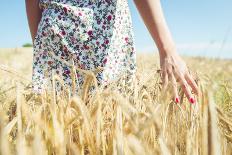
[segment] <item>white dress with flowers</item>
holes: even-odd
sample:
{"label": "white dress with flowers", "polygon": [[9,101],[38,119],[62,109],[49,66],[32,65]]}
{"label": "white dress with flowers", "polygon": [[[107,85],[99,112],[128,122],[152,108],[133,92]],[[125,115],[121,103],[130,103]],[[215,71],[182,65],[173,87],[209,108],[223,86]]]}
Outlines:
{"label": "white dress with flowers", "polygon": [[[51,81],[52,74],[56,74],[59,75],[68,87],[72,85],[71,67],[67,63],[71,64],[73,63],[78,67],[85,70],[91,70],[95,69],[99,66],[103,68],[102,72],[97,72],[96,77],[99,85],[107,86],[112,81],[122,78],[130,89],[135,78],[136,66],[136,57],[131,18],[127,0],[40,0],[39,7],[43,10],[41,20],[38,26],[38,30],[35,38],[33,42],[33,62],[32,85],[34,92],[41,93],[44,88],[49,85],[47,82]],[[83,72],[76,70],[76,75],[77,93],[82,86],[85,77]]]}

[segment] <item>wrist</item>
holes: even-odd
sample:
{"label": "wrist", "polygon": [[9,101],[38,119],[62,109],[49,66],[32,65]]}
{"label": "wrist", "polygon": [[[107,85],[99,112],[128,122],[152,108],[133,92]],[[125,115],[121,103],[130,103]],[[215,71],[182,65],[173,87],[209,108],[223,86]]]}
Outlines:
{"label": "wrist", "polygon": [[159,48],[158,51],[159,49],[159,54],[161,58],[168,57],[172,55],[176,55],[177,54],[177,50],[175,44],[172,45],[166,46],[164,46]]}

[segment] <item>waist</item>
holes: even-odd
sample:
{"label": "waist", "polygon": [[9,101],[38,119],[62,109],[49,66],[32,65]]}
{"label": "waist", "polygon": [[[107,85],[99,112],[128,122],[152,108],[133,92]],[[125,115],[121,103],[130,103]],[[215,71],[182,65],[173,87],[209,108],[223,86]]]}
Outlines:
{"label": "waist", "polygon": [[87,7],[95,5],[97,5],[98,1],[99,0],[80,0],[82,1],[76,0],[69,0],[65,1],[59,0],[61,1],[53,0],[40,0],[39,2],[39,6],[41,9],[56,8],[68,7],[72,8],[77,7]]}

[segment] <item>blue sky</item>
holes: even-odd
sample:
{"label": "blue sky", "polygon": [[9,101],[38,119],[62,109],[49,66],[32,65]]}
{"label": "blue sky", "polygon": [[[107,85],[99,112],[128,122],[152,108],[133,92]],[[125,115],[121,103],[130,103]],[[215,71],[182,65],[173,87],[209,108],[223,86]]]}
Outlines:
{"label": "blue sky", "polygon": [[[167,22],[180,53],[188,55],[200,55],[232,58],[232,8],[231,10],[232,0],[196,0],[192,1],[176,0],[175,1],[161,0],[164,12]],[[26,15],[25,4],[25,0],[19,0],[15,1],[2,1],[0,7],[0,47],[19,47],[23,44],[31,41]],[[157,50],[155,44],[147,30],[132,0],[128,0],[133,22],[134,33],[135,33],[136,48],[138,52],[152,52]]]}

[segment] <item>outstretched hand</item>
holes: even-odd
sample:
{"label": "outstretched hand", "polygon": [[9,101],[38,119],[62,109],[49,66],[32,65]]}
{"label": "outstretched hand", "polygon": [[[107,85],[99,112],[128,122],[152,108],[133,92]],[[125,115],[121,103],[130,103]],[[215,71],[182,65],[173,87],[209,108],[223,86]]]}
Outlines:
{"label": "outstretched hand", "polygon": [[195,81],[193,77],[190,73],[188,67],[187,67],[185,62],[182,59],[177,53],[173,53],[166,56],[160,56],[161,75],[162,83],[162,90],[165,92],[169,83],[170,83],[173,90],[173,93],[174,101],[179,104],[180,100],[178,92],[178,84],[179,82],[180,86],[184,92],[190,103],[195,103],[196,101],[192,92],[196,94],[197,95],[201,94],[200,93],[198,86]]}

